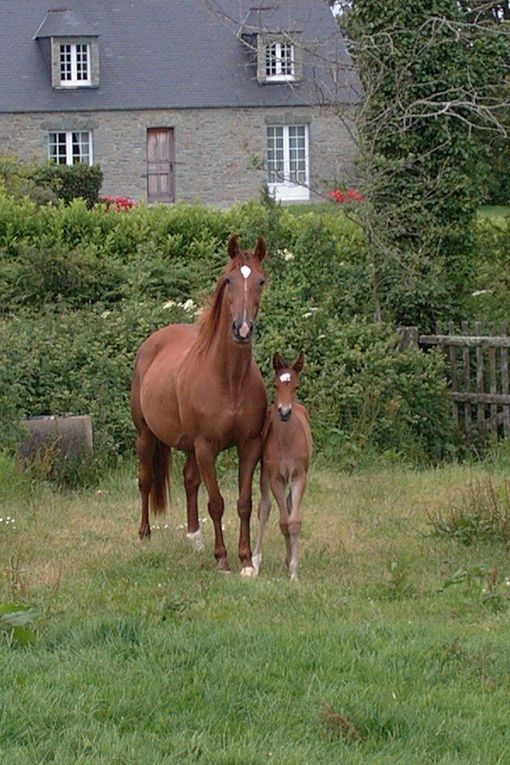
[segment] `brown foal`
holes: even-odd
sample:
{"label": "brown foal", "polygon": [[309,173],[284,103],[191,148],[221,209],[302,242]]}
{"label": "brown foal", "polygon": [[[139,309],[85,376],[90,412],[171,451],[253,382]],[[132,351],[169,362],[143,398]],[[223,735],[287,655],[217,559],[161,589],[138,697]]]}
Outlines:
{"label": "brown foal", "polygon": [[263,431],[263,447],[260,478],[261,496],[258,513],[259,517],[259,527],[257,540],[253,556],[253,565],[258,575],[262,559],[262,541],[271,506],[270,491],[274,495],[280,511],[280,527],[286,543],[286,562],[290,579],[296,581],[298,577],[298,541],[301,525],[301,502],[306,487],[308,471],[312,454],[312,439],[307,409],[296,401],[296,391],[304,360],[303,354],[291,365],[282,360],[276,353],[273,358],[275,394],[274,401],[267,414]]}
{"label": "brown foal", "polygon": [[219,571],[230,571],[222,531],[224,504],[216,476],[215,461],[219,452],[232,446],[237,448],[239,463],[238,479],[239,487],[238,511],[240,519],[239,555],[242,575],[253,576],[250,536],[253,474],[261,453],[261,436],[267,405],[266,393],[261,375],[252,357],[252,338],[265,278],[262,264],[266,251],[265,241],[260,236],[253,252],[241,251],[235,235],[228,242],[229,263],[217,284],[210,308],[202,317],[198,326],[181,324],[170,325],[156,332],[143,343],[137,356],[132,384],[131,410],[137,433],[136,444],[139,461],[139,485],[142,503],[140,538],[150,537],[149,502],[154,513],[165,511],[171,447],[188,454],[183,472],[187,503],[188,536],[197,546],[201,546],[198,506],[198,489],[203,479],[208,493],[208,509],[214,525],[216,558]]}

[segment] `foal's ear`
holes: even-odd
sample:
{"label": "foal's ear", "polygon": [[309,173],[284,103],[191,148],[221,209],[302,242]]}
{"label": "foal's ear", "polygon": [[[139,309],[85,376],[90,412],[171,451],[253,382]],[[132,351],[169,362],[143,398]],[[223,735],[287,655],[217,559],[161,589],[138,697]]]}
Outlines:
{"label": "foal's ear", "polygon": [[264,237],[258,236],[254,252],[254,256],[261,262],[264,258],[266,254],[266,243]]}
{"label": "foal's ear", "polygon": [[304,354],[302,351],[299,356],[295,362],[294,361],[293,367],[294,371],[299,375],[301,372],[303,368],[304,362]]}
{"label": "foal's ear", "polygon": [[231,259],[236,258],[240,253],[238,237],[237,235],[232,234],[229,239],[228,244],[228,253]]}
{"label": "foal's ear", "polygon": [[284,364],[284,363],[281,358],[279,353],[275,353],[273,356],[273,366],[274,370],[276,373],[281,369],[283,368]]}

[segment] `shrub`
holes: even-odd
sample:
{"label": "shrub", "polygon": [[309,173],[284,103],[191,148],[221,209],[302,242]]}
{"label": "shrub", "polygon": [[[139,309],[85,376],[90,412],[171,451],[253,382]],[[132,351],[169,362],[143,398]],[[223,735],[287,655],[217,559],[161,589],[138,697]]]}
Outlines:
{"label": "shrub", "polygon": [[103,174],[99,165],[89,165],[80,163],[72,165],[58,164],[49,162],[33,171],[32,177],[38,185],[50,187],[59,199],[68,204],[78,197],[84,199],[89,209],[99,201],[99,193],[103,179]]}
{"label": "shrub", "polygon": [[120,215],[106,213],[101,205],[88,210],[83,199],[37,209],[28,200],[18,203],[0,194],[0,407],[5,437],[13,438],[20,416],[64,412],[93,415],[97,451],[104,457],[132,450],[133,436],[128,403],[130,377],[137,347],[155,329],[171,321],[194,321],[194,306],[210,294],[226,260],[226,242],[230,231],[239,232],[243,246],[252,247],[258,234],[266,236],[270,253],[267,260],[268,284],[263,300],[255,353],[269,384],[272,376],[271,359],[276,349],[287,357],[304,350],[307,359],[301,387],[302,399],[310,409],[317,448],[331,458],[355,465],[367,455],[384,452],[390,458],[440,459],[454,449],[455,444],[441,353],[399,352],[392,325],[371,323],[372,303],[366,292],[369,266],[363,256],[363,242],[359,228],[331,205],[325,212],[294,212],[274,203],[239,205],[226,212],[192,205],[146,208],[142,204]]}
{"label": "shrub", "polygon": [[158,301],[126,302],[111,312],[99,304],[92,307],[74,311],[43,307],[36,316],[23,312],[8,320],[0,320],[0,409],[4,421],[15,423],[24,417],[45,414],[90,414],[93,420],[95,448],[98,459],[115,456],[133,448],[133,432],[129,410],[129,390],[134,359],[138,346],[152,331],[171,321],[189,321],[192,316],[179,306],[165,308]]}
{"label": "shrub", "polygon": [[9,194],[17,199],[28,198],[36,204],[41,205],[61,199],[68,204],[75,198],[81,198],[85,200],[89,209],[98,201],[103,175],[99,165],[76,164],[71,166],[49,162],[41,164],[23,162],[17,158],[0,155],[0,186]]}

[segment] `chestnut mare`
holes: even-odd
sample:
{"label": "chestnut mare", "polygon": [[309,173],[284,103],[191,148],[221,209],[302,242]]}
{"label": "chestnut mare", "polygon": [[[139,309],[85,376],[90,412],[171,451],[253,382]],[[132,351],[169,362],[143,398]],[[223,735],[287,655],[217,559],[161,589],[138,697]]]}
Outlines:
{"label": "chestnut mare", "polygon": [[188,536],[197,546],[202,547],[198,511],[198,491],[202,479],[208,491],[208,509],[214,525],[215,539],[215,556],[219,571],[230,571],[222,531],[224,504],[217,481],[215,461],[219,452],[231,446],[237,446],[239,461],[238,479],[239,485],[238,511],[240,518],[239,554],[243,576],[253,576],[250,541],[250,519],[252,507],[252,479],[261,451],[261,436],[267,405],[266,393],[261,375],[252,357],[251,342],[265,278],[261,264],[266,253],[265,240],[259,236],[253,253],[240,251],[237,236],[231,236],[228,245],[229,261],[217,284],[210,309],[202,315],[198,325],[174,324],[155,332],[141,346],[136,359],[132,387],[131,410],[137,433],[136,446],[139,459],[139,485],[142,503],[140,539],[150,537],[149,498],[153,512],[162,513],[165,509],[171,447],[188,454],[183,473],[187,504],[187,520]]}
{"label": "chestnut mare", "polygon": [[[268,411],[263,431],[263,447],[260,484],[261,488],[261,498],[258,511],[259,519],[259,527],[256,545],[253,556],[254,569],[258,575],[262,558],[262,541],[271,506],[270,489],[276,499],[280,512],[280,528],[285,539],[287,567],[291,580],[298,580],[298,541],[301,525],[301,515],[300,508],[307,481],[307,475],[312,453],[312,441],[308,413],[305,407],[296,402],[295,395],[304,360],[303,354],[291,365],[282,360],[278,353],[273,356],[273,365],[275,372],[275,397],[272,405]],[[287,487],[289,492],[286,498]]]}

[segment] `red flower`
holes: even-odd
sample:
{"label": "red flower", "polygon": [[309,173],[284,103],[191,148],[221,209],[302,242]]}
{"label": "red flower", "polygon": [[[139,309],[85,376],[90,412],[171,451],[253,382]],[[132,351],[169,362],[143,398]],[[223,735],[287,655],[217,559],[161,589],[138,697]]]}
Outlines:
{"label": "red flower", "polygon": [[336,188],[326,193],[326,197],[339,204],[343,204],[347,202],[353,202],[360,203],[364,201],[364,197],[359,191],[355,189],[351,189],[343,190]]}
{"label": "red flower", "polygon": [[105,211],[108,211],[112,209],[117,212],[132,209],[136,205],[135,201],[123,196],[114,196],[106,195],[99,199],[101,200],[99,201],[105,205]]}

